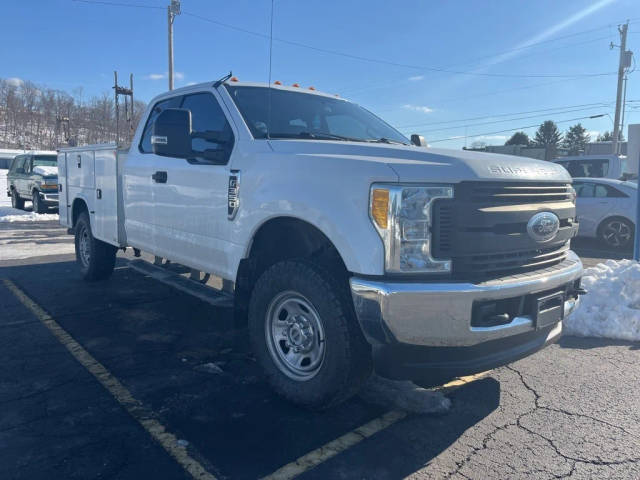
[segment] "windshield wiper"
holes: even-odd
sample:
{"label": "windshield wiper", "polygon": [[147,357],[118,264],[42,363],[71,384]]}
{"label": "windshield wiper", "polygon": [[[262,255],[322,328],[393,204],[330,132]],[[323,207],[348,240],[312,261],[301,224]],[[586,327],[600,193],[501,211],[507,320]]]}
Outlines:
{"label": "windshield wiper", "polygon": [[378,139],[372,139],[368,140],[369,142],[378,143],[392,144],[403,145],[407,145],[406,143],[388,139],[389,138],[382,137]]}
{"label": "windshield wiper", "polygon": [[285,133],[274,133],[270,134],[270,138],[303,138],[323,140],[330,140],[353,141],[366,141],[349,137],[327,133],[322,132],[320,133],[315,133],[304,131],[297,133],[293,134]]}

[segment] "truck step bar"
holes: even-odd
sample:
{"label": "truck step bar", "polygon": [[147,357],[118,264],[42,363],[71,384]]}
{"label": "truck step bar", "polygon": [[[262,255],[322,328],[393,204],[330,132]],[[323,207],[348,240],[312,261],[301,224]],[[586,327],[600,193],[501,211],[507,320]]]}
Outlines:
{"label": "truck step bar", "polygon": [[129,260],[129,267],[152,278],[198,298],[212,305],[220,307],[233,307],[233,295],[223,291],[218,290],[191,279],[183,276],[175,271],[162,267],[140,259],[141,260]]}

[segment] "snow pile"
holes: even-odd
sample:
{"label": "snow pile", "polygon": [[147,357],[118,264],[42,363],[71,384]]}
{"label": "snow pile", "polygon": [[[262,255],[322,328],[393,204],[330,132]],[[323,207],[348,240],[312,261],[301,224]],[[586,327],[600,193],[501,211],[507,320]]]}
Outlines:
{"label": "snow pile", "polygon": [[396,381],[383,378],[374,374],[369,381],[365,384],[359,394],[362,399],[371,403],[389,408],[398,409],[413,413],[440,413],[448,410],[451,404],[450,400],[440,392],[435,391],[422,388],[409,381]]}
{"label": "snow pile", "polygon": [[631,260],[609,260],[592,268],[586,269],[581,284],[588,290],[588,294],[581,297],[581,304],[577,310],[564,321],[565,333],[580,336],[602,337],[621,340],[640,341],[640,264]]}
{"label": "snow pile", "polygon": [[35,174],[36,173],[45,176],[57,176],[58,174],[58,167],[56,166],[35,166],[33,170]]}
{"label": "snow pile", "polygon": [[14,209],[10,207],[0,207],[0,222],[22,222],[59,221],[59,215],[54,213],[48,214],[42,214]]}

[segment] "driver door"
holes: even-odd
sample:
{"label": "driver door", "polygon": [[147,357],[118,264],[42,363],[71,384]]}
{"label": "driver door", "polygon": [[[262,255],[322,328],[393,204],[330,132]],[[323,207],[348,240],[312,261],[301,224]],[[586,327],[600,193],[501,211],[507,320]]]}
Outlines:
{"label": "driver door", "polygon": [[[230,159],[234,136],[229,122],[217,98],[212,91],[188,94],[183,97],[180,108],[191,111],[192,125],[191,155],[181,159],[152,154],[154,172],[167,172],[160,175],[161,182],[153,182],[153,210],[156,254],[203,271],[223,276],[227,275],[230,225],[228,218],[228,188],[230,172]],[[219,159],[210,153],[220,151]]]}

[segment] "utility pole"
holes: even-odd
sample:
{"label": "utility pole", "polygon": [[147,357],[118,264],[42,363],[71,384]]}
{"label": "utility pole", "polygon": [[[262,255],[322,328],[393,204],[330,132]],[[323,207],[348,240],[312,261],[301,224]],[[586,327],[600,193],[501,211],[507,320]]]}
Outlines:
{"label": "utility pole", "polygon": [[[622,102],[623,86],[623,82],[626,70],[630,65],[630,52],[626,52],[626,43],[628,26],[628,22],[618,27],[621,41],[620,48],[617,88],[616,105],[613,136],[612,143],[612,154],[618,154],[618,149],[620,130],[620,123]],[[609,47],[613,48],[616,46],[612,43]]]}
{"label": "utility pole", "polygon": [[171,4],[167,7],[168,21],[168,70],[169,90],[173,90],[174,86],[174,66],[173,43],[173,24],[175,17],[181,13],[180,6],[180,0],[171,0]]}

